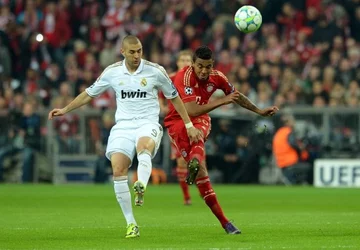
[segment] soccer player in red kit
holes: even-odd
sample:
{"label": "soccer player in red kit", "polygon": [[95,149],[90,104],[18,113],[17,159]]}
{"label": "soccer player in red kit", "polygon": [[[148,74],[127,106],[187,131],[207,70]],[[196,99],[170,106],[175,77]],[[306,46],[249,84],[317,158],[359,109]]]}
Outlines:
{"label": "soccer player in red kit", "polygon": [[[184,68],[177,73],[174,83],[180,95],[191,118],[193,125],[202,132],[204,138],[196,143],[191,143],[186,135],[186,128],[182,122],[180,117],[172,105],[169,106],[169,112],[164,121],[170,137],[172,141],[176,146],[178,150],[185,159],[187,163],[188,173],[185,181],[190,185],[195,182],[198,189],[205,202],[219,221],[227,234],[241,234],[240,230],[231,222],[225,216],[220,205],[217,200],[216,195],[211,185],[206,166],[205,157],[205,149],[204,144],[210,132],[211,122],[208,113],[216,108],[226,104],[235,103],[262,116],[273,116],[278,110],[276,106],[260,109],[245,96],[236,90],[233,85],[229,83],[225,75],[219,71],[213,69],[214,60],[211,49],[205,46],[201,46],[194,52],[192,65]],[[222,98],[209,103],[209,98],[217,89],[221,89],[226,95]]]}

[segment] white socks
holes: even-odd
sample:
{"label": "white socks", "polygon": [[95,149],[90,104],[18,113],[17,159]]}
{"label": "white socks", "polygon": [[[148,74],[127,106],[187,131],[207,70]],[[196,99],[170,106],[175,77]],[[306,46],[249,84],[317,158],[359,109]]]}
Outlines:
{"label": "white socks", "polygon": [[131,223],[137,224],[134,217],[132,209],[132,205],[130,192],[128,184],[128,180],[127,176],[122,176],[120,177],[116,177],[117,180],[114,180],[114,189],[116,197],[117,200],[121,208],[125,218],[128,226]]}
{"label": "white socks", "polygon": [[[125,218],[128,225],[132,223],[137,225],[133,214],[132,207],[132,203],[131,196],[128,184],[128,176],[118,176],[114,178],[114,189],[117,200],[121,208]],[[139,163],[137,171],[138,176],[138,180],[146,187],[148,183],[152,170],[151,154],[148,150],[144,150],[137,155],[138,161]]]}
{"label": "white socks", "polygon": [[152,169],[151,154],[149,151],[145,150],[144,150],[137,155],[138,163],[139,161],[137,172],[138,180],[146,187],[148,183],[149,179],[151,175]]}

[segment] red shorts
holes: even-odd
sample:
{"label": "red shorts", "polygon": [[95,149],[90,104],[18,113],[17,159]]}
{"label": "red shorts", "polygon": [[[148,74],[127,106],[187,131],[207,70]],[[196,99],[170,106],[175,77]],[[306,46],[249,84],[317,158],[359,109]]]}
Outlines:
{"label": "red shorts", "polygon": [[178,158],[183,157],[181,155],[177,149],[176,145],[173,144],[175,143],[171,143],[171,159],[174,160]]}
{"label": "red shorts", "polygon": [[[189,155],[191,148],[190,142],[187,133],[185,126],[182,120],[179,121],[167,127],[169,136],[172,143],[177,149],[178,154],[185,158],[186,161],[189,161]],[[193,125],[198,129],[201,130],[204,136],[204,140],[206,141],[211,129],[211,124],[205,119],[199,118],[195,118],[197,119],[192,120]]]}

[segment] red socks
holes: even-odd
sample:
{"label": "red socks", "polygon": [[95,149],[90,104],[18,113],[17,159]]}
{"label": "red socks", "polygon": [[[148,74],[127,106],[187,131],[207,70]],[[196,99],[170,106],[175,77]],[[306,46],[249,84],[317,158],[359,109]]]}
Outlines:
{"label": "red socks", "polygon": [[196,184],[200,192],[200,193],[208,207],[210,208],[212,212],[218,219],[223,227],[225,227],[226,223],[230,222],[229,221],[225,216],[220,205],[217,200],[216,195],[211,185],[210,180],[208,176],[196,179]]}
{"label": "red socks", "polygon": [[198,142],[194,142],[191,144],[191,148],[192,148],[189,155],[189,159],[197,158],[201,164],[205,159],[205,158],[204,141],[198,141]]}
{"label": "red socks", "polygon": [[189,171],[185,168],[176,167],[176,172],[178,181],[182,190],[184,198],[184,202],[186,203],[190,200],[189,187],[187,183],[185,181],[187,175],[187,171]]}

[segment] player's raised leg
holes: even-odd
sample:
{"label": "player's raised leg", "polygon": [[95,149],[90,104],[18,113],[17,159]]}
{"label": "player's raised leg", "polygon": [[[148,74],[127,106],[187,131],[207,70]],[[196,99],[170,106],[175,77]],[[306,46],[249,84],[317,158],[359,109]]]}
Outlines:
{"label": "player's raised leg", "polygon": [[126,155],[122,153],[112,153],[111,156],[111,162],[113,171],[114,189],[117,200],[121,208],[127,223],[127,231],[125,237],[128,238],[138,237],[140,235],[138,226],[134,217],[132,209],[131,197],[128,182],[128,169],[131,164],[130,158]]}
{"label": "player's raised leg", "polygon": [[156,154],[160,144],[163,132],[162,131],[162,127],[158,124],[147,124],[137,129],[137,137],[138,137],[136,145],[137,157],[139,162],[137,172],[138,180],[135,182],[133,187],[135,195],[135,206],[142,206],[144,202],[144,194],[149,180],[152,172],[152,159]]}
{"label": "player's raised leg", "polygon": [[[189,185],[195,178],[195,182],[199,191],[205,202],[212,212],[217,218],[225,230],[227,234],[241,234],[240,230],[228,220],[224,214],[213,189],[209,178],[207,169],[206,164],[206,158],[204,141],[193,142],[190,146],[190,152],[188,158],[189,159],[188,168],[190,173],[189,176]],[[194,123],[194,126],[202,131],[205,140],[210,132],[210,125],[208,121],[199,119],[198,122]]]}

